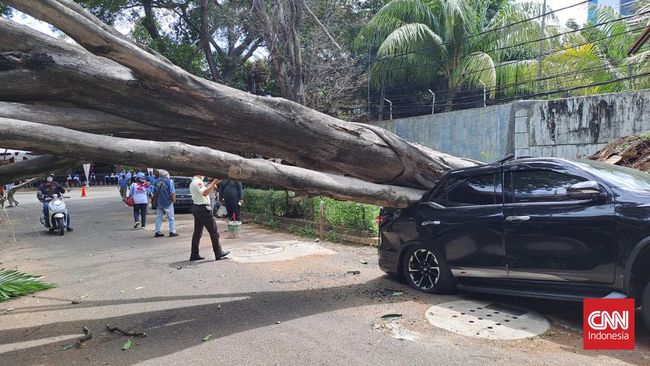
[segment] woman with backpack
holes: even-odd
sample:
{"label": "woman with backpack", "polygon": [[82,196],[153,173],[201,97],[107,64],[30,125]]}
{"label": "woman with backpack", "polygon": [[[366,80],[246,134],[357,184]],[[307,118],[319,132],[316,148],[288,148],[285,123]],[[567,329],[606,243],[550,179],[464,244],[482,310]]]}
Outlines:
{"label": "woman with backpack", "polygon": [[143,173],[139,173],[136,175],[135,182],[131,186],[128,193],[128,197],[133,199],[133,210],[135,223],[133,227],[134,229],[140,226],[145,227],[146,225],[146,221],[148,202],[148,191],[149,183],[147,182]]}

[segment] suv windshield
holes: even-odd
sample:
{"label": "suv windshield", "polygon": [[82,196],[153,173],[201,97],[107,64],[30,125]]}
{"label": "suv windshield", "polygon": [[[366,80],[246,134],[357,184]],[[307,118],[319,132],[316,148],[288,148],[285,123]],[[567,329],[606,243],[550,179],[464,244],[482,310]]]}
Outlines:
{"label": "suv windshield", "polygon": [[613,185],[613,186],[630,190],[643,191],[650,191],[650,174],[633,169],[600,162],[580,160],[581,161],[573,161],[576,165],[592,174],[593,174]]}
{"label": "suv windshield", "polygon": [[173,177],[172,180],[174,181],[174,185],[176,189],[189,189],[189,186],[191,182],[191,179],[187,178],[179,177]]}

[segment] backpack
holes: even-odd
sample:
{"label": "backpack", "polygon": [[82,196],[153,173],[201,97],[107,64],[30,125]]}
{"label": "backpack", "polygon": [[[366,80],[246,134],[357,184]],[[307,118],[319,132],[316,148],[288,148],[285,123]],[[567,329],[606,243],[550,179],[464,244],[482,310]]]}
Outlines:
{"label": "backpack", "polygon": [[157,198],[162,196],[171,200],[171,194],[169,184],[166,180],[161,180],[156,184],[157,188],[156,193]]}

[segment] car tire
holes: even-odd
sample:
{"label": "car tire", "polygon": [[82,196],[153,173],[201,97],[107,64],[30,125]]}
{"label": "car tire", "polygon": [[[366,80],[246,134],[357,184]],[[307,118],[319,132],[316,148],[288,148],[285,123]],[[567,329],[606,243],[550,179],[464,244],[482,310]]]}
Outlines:
{"label": "car tire", "polygon": [[645,290],[643,292],[643,297],[641,301],[641,313],[643,316],[643,321],[645,324],[645,329],[647,329],[650,333],[650,282],[647,282],[649,283],[645,286]]}
{"label": "car tire", "polygon": [[438,249],[418,244],[408,248],[403,258],[402,265],[402,269],[403,277],[409,286],[419,291],[431,293],[442,294],[453,292],[455,288],[455,280],[444,258]]}

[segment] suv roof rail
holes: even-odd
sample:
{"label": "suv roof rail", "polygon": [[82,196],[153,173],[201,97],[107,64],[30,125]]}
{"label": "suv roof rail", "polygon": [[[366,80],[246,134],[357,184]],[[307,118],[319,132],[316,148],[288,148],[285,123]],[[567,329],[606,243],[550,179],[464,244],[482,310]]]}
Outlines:
{"label": "suv roof rail", "polygon": [[492,163],[493,164],[502,164],[506,162],[515,158],[515,154],[514,153],[510,153],[503,158]]}

